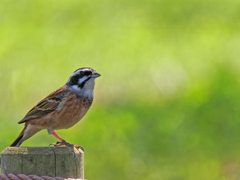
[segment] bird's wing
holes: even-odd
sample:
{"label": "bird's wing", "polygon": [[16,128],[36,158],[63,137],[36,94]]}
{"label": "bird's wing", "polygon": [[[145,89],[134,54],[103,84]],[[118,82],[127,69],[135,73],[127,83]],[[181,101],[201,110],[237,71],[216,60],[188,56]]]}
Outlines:
{"label": "bird's wing", "polygon": [[49,95],[41,101],[28,112],[22,120],[18,122],[20,124],[30,120],[42,117],[52,112],[57,109],[60,104],[65,97],[68,92],[66,87],[64,86],[63,86]]}

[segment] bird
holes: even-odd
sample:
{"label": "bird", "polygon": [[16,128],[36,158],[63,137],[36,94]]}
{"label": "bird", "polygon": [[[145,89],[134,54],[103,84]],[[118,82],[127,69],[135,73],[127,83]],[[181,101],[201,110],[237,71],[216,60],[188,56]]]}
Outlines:
{"label": "bird", "polygon": [[81,146],[69,143],[62,138],[55,130],[62,129],[67,129],[71,127],[80,121],[84,116],[87,112],[91,106],[93,101],[93,94],[96,77],[102,76],[93,69],[89,67],[84,67],[78,69],[72,73],[66,84],[50,94],[38,103],[26,114],[22,120],[18,122],[20,124],[25,123],[24,128],[16,139],[10,146],[13,147],[19,147],[23,142],[31,137],[38,132],[44,129],[47,129],[48,133],[53,135],[60,140],[56,143],[51,145],[57,146],[61,146],[63,145],[72,147],[81,148]]}

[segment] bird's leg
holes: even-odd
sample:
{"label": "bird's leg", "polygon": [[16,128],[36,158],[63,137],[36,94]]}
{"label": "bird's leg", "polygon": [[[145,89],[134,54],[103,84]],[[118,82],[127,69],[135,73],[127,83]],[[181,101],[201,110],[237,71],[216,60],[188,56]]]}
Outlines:
{"label": "bird's leg", "polygon": [[59,134],[55,131],[54,130],[51,134],[53,135],[61,141],[65,140],[61,138]]}
{"label": "bird's leg", "polygon": [[61,138],[59,134],[55,131],[54,131],[50,134],[52,134],[60,140],[61,141],[56,142],[56,144],[51,144],[49,145],[59,146],[66,145],[64,146],[79,148],[83,150],[84,150],[83,147],[79,146],[80,145],[71,144],[67,142],[63,139]]}

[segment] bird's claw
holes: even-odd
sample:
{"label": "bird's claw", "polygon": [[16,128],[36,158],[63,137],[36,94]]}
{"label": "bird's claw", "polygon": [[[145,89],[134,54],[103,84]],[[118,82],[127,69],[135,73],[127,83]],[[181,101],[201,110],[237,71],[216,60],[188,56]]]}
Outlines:
{"label": "bird's claw", "polygon": [[59,140],[58,142],[49,144],[50,147],[52,145],[56,147],[57,146],[61,146],[63,144],[60,144]]}
{"label": "bird's claw", "polygon": [[55,143],[52,143],[48,146],[52,145],[56,147],[64,145],[65,146],[70,147],[74,147],[78,149],[82,149],[80,150],[84,151],[84,148],[83,147],[78,145],[72,144],[69,143],[64,140],[62,141],[58,141],[54,144]]}

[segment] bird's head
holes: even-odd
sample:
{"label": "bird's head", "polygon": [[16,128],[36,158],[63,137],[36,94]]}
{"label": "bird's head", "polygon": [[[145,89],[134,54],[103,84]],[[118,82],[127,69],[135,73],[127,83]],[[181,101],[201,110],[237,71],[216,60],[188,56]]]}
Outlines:
{"label": "bird's head", "polygon": [[73,91],[80,95],[91,97],[93,92],[95,82],[95,78],[102,76],[93,69],[88,67],[84,67],[86,68],[80,68],[73,72],[73,73],[70,77],[66,84],[67,88],[68,88]]}

